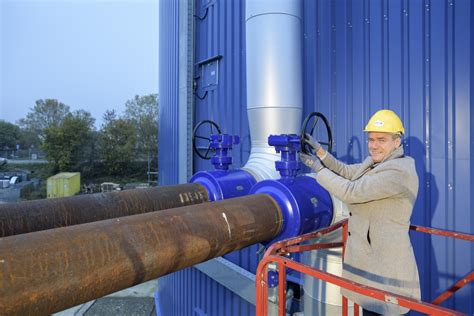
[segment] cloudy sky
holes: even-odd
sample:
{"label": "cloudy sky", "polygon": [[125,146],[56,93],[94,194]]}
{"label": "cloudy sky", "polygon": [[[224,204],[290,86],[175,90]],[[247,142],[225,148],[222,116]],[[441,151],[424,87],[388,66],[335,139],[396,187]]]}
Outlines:
{"label": "cloudy sky", "polygon": [[125,102],[136,94],[142,95],[158,92],[158,0],[0,0],[0,118],[13,123],[25,116],[36,100],[49,98],[56,99],[70,106],[72,110],[84,109],[90,112],[97,120],[99,126],[103,113],[108,109],[116,109],[120,114],[123,110]]}

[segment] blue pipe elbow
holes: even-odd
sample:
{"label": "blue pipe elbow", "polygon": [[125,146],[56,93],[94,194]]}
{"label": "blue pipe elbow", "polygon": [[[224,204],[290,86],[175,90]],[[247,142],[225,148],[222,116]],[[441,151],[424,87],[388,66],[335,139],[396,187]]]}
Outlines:
{"label": "blue pipe elbow", "polygon": [[280,207],[283,219],[283,225],[280,234],[274,239],[268,242],[268,244],[281,240],[293,237],[313,231],[330,225],[333,217],[333,204],[330,195],[325,189],[320,186],[314,178],[307,176],[298,176],[298,177],[275,180],[265,180],[258,183],[251,188],[249,194],[268,194],[274,198]]}

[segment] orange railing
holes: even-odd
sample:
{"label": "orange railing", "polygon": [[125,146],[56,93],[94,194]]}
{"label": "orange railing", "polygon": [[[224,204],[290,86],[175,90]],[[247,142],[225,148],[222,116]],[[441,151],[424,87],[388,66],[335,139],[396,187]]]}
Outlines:
{"label": "orange railing", "polygon": [[[258,316],[268,316],[268,263],[277,263],[279,281],[278,292],[278,307],[279,315],[285,315],[286,279],[286,269],[291,269],[360,294],[427,314],[444,315],[463,315],[462,313],[439,306],[439,304],[448,298],[461,288],[474,279],[474,270],[453,285],[439,296],[431,303],[421,301],[360,284],[289,259],[286,255],[290,253],[321,249],[343,247],[343,254],[347,237],[348,220],[344,220],[329,227],[318,231],[275,243],[266,251],[258,266],[256,278],[256,312]],[[474,235],[466,234],[435,229],[412,225],[411,230],[474,242]],[[320,237],[336,230],[342,227],[342,242],[327,243],[299,244],[306,241]],[[342,315],[346,316],[348,311],[347,298],[342,297]],[[359,307],[354,303],[354,315],[359,316]]]}

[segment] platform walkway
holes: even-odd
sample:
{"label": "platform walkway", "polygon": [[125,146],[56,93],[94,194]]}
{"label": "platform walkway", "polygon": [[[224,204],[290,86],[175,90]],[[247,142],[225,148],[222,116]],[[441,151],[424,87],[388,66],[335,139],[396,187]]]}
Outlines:
{"label": "platform walkway", "polygon": [[119,315],[127,316],[131,315],[138,316],[152,316],[156,315],[154,300],[154,294],[157,288],[157,280],[152,280],[135,286],[86,303],[68,309],[54,314],[54,316],[121,316]]}

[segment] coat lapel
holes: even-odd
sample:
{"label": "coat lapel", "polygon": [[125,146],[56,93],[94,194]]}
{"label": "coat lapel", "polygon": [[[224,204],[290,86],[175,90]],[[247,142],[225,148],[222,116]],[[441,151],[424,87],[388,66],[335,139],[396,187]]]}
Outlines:
{"label": "coat lapel", "polygon": [[351,181],[352,181],[356,180],[362,176],[367,172],[373,168],[371,167],[375,164],[374,163],[371,157],[369,155],[363,162],[360,167],[355,173],[351,179]]}

